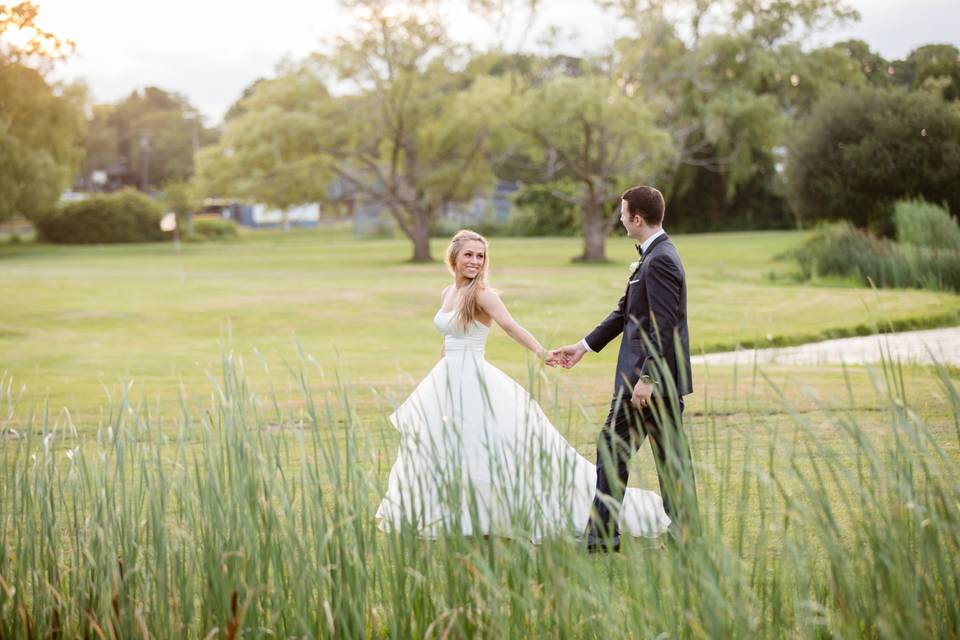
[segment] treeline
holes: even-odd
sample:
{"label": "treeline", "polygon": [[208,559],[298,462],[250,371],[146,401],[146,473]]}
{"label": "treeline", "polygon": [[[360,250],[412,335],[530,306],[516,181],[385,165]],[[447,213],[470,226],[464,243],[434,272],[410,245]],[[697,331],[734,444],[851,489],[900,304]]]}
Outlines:
{"label": "treeline", "polygon": [[[412,242],[414,260],[429,260],[429,238],[446,206],[490,191],[497,180],[521,183],[510,228],[517,233],[580,233],[584,239],[583,260],[603,260],[605,240],[617,222],[612,213],[621,189],[639,182],[657,183],[668,197],[669,228],[679,231],[780,228],[838,218],[891,234],[894,201],[904,197],[923,198],[958,211],[960,190],[960,51],[952,45],[924,45],[902,60],[885,60],[860,40],[810,50],[801,46],[806,36],[857,15],[839,0],[787,0],[772,8],[746,0],[697,1],[679,19],[659,2],[601,1],[597,6],[615,15],[621,36],[580,57],[494,49],[478,51],[454,40],[430,2],[408,12],[369,0],[358,2],[354,31],[337,39],[335,44],[250,85],[229,111],[221,128],[208,128],[185,98],[153,87],[137,92],[118,104],[95,106],[62,165],[86,188],[132,187],[183,194],[186,180],[192,198],[215,195],[245,198],[281,208],[319,201],[348,206],[361,201],[384,210]],[[0,207],[0,217],[16,210],[29,216],[44,208]],[[44,85],[64,105],[70,92]],[[492,3],[469,4],[488,18]],[[507,12],[531,3],[505,4]]]}

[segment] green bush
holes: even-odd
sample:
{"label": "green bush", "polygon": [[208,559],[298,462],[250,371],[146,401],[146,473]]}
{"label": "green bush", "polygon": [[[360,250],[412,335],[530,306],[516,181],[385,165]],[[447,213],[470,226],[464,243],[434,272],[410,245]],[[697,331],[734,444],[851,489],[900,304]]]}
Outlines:
{"label": "green bush", "polygon": [[853,277],[865,284],[870,283],[880,288],[922,288],[936,290],[960,291],[960,251],[911,246],[901,246],[891,240],[879,238],[848,223],[840,223],[822,228],[818,234],[795,254],[804,277],[825,276]]}
{"label": "green bush", "polygon": [[960,292],[960,251],[923,248],[907,248],[917,281],[917,286],[932,290],[943,290]]}
{"label": "green bush", "polygon": [[894,217],[898,242],[907,245],[952,251],[960,251],[960,227],[947,209],[921,200],[904,200],[896,202]]}
{"label": "green bush", "polygon": [[230,220],[210,218],[203,218],[201,219],[194,219],[192,226],[192,233],[190,239],[211,240],[238,237],[237,224]]}
{"label": "green bush", "polygon": [[801,222],[849,220],[858,226],[892,238],[894,203],[902,198],[921,197],[932,202],[946,202],[953,211],[960,209],[960,115],[937,97],[918,92],[862,88],[839,91],[819,102],[812,114],[797,126],[791,140],[787,173],[790,202]]}
{"label": "green bush", "polygon": [[878,238],[847,223],[840,223],[825,227],[796,254],[805,277],[833,275],[844,277],[857,277],[866,283],[868,279],[879,287],[912,287],[915,280],[909,260],[899,251],[899,247],[892,241]]}
{"label": "green bush", "polygon": [[37,221],[37,229],[41,239],[55,243],[74,244],[121,243],[163,240],[165,236],[159,226],[163,211],[160,205],[145,195],[133,189],[126,189],[115,193],[96,195],[84,200],[63,205],[55,212]]}
{"label": "green bush", "polygon": [[514,196],[514,207],[507,225],[506,234],[512,236],[573,236],[579,231],[579,217],[576,205],[571,201],[576,192],[576,186],[566,182],[552,182],[554,183],[532,184],[524,187]]}

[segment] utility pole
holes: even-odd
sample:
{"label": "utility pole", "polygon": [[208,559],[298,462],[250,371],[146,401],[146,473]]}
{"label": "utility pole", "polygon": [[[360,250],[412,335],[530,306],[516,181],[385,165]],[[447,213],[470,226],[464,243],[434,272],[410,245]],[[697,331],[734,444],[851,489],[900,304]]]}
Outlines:
{"label": "utility pole", "polygon": [[143,153],[141,164],[141,190],[147,193],[149,182],[149,178],[151,141],[149,135],[145,133],[140,135],[140,146]]}

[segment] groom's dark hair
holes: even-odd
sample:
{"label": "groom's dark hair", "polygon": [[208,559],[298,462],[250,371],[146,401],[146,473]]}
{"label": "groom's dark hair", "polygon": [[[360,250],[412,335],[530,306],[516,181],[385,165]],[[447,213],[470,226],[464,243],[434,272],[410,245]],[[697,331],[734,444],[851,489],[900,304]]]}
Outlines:
{"label": "groom's dark hair", "polygon": [[626,190],[622,196],[622,200],[627,201],[628,211],[631,216],[639,215],[650,225],[658,225],[662,224],[665,208],[665,203],[662,193],[655,188],[648,186],[638,186]]}

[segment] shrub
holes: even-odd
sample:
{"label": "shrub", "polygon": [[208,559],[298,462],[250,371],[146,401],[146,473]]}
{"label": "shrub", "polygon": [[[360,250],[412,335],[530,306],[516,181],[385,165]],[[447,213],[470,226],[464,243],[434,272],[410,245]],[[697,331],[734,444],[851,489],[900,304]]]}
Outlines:
{"label": "shrub", "polygon": [[911,261],[917,282],[917,286],[933,290],[944,290],[960,292],[960,251],[923,248],[908,249]]}
{"label": "shrub", "polygon": [[210,240],[237,237],[237,226],[234,221],[216,218],[194,218],[192,225],[192,233],[190,239]]}
{"label": "shrub", "polygon": [[42,239],[53,243],[79,244],[142,242],[160,240],[165,237],[159,225],[162,214],[161,206],[145,195],[133,189],[126,189],[115,193],[96,195],[84,200],[65,204],[53,213],[37,221],[37,229]]}
{"label": "shrub", "polygon": [[860,278],[865,284],[869,278],[877,287],[914,287],[914,280],[910,263],[892,241],[878,238],[847,223],[840,223],[822,229],[797,255],[802,271],[806,277],[830,275]]}
{"label": "shrub", "polygon": [[960,251],[907,246],[901,246],[887,239],[878,238],[847,223],[841,223],[824,228],[795,254],[804,277],[827,276],[855,277],[865,284],[869,282],[880,288],[919,288],[960,291]]}
{"label": "shrub", "polygon": [[934,202],[947,202],[953,211],[960,209],[960,115],[938,98],[924,93],[863,88],[839,91],[821,101],[810,116],[798,126],[791,142],[787,172],[790,201],[800,221],[845,220],[888,236],[894,233],[893,215],[894,203],[899,199],[918,196]]}
{"label": "shrub", "polygon": [[524,186],[514,197],[514,207],[507,225],[506,234],[512,236],[573,236],[579,231],[578,209],[571,200],[576,192],[576,186],[566,182],[541,183]]}
{"label": "shrub", "polygon": [[960,251],[960,227],[946,208],[937,206],[921,200],[904,200],[896,202],[894,217],[898,241],[902,244],[941,250]]}

